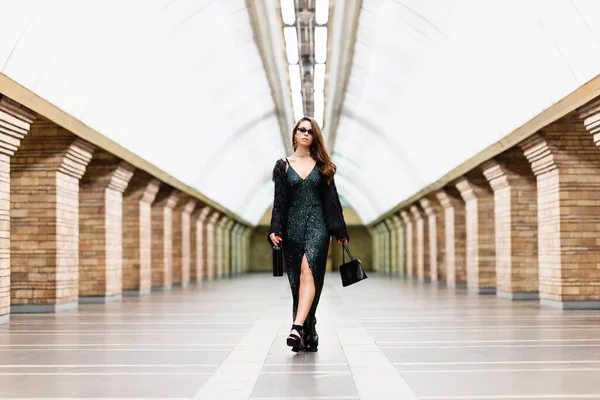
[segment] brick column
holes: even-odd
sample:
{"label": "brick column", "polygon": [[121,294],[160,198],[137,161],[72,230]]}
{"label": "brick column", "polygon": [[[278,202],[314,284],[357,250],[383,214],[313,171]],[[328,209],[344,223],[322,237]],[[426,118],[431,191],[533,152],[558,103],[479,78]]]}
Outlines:
{"label": "brick column", "polygon": [[223,228],[223,263],[222,276],[231,277],[231,231],[234,221],[230,219],[228,219]]}
{"label": "brick column", "polygon": [[207,272],[206,278],[209,280],[212,280],[216,278],[217,274],[218,248],[218,239],[217,241],[218,235],[217,223],[221,216],[220,213],[215,211],[208,219],[208,223],[206,229],[206,239],[207,237],[206,248]]}
{"label": "brick column", "polygon": [[119,300],[122,298],[123,284],[123,194],[134,172],[134,167],[109,153],[99,150],[94,155],[81,181],[79,193],[80,198],[79,205],[79,303],[102,303]]}
{"label": "brick column", "polygon": [[370,227],[369,229],[369,233],[371,240],[372,263],[372,267],[374,271],[379,271],[379,260],[378,251],[379,245],[378,240],[379,230],[377,225]]}
{"label": "brick column", "polygon": [[385,272],[386,268],[385,247],[384,227],[382,223],[377,225],[377,237],[378,237],[377,241],[378,249],[377,247],[378,261],[378,272]]}
{"label": "brick column", "polygon": [[415,204],[409,208],[412,215],[416,238],[413,238],[413,247],[416,243],[416,269],[417,277],[420,282],[425,282],[430,281],[431,277],[429,257],[429,236],[428,227],[425,223],[424,219],[424,215],[420,209]]}
{"label": "brick column", "polygon": [[173,210],[179,200],[180,192],[174,189],[164,186],[157,195],[152,207],[152,290],[169,290],[172,288],[173,276]]}
{"label": "brick column", "polygon": [[414,248],[413,245],[413,236],[414,230],[412,221],[409,213],[404,209],[400,214],[404,224],[404,228],[405,244],[404,248],[405,252],[405,256],[406,276],[410,278],[415,275],[414,267],[415,269],[415,256],[413,253]]}
{"label": "brick column", "polygon": [[242,227],[239,223],[235,223],[232,229],[232,246],[231,244],[232,252],[231,260],[232,264],[232,276],[238,275],[240,271],[240,251],[239,253],[240,247],[240,230]]}
{"label": "brick column", "polygon": [[444,243],[441,241],[438,242],[438,237],[443,230],[438,228],[437,217],[434,207],[439,207],[436,203],[430,202],[428,198],[424,198],[419,201],[419,203],[426,217],[426,230],[428,233],[428,242],[424,245],[428,248],[429,260],[428,258],[430,272],[431,282],[439,282],[438,264],[438,260],[440,257],[440,253],[443,254],[443,246],[438,246],[438,243]]}
{"label": "brick column", "polygon": [[196,225],[196,278],[197,282],[203,281],[207,276],[208,265],[207,256],[207,246],[208,238],[207,229],[208,221],[207,219],[212,209],[207,206],[205,206],[199,210]]}
{"label": "brick column", "polygon": [[31,125],[35,119],[35,114],[31,111],[0,94],[0,324],[7,323],[9,318],[11,299],[11,263],[10,252],[11,248],[10,237],[10,194],[11,190],[10,167],[11,158],[17,150],[22,140],[29,131]]}
{"label": "brick column", "polygon": [[399,250],[397,245],[398,237],[398,233],[394,222],[392,217],[386,220],[386,224],[389,232],[389,254],[390,258],[389,265],[389,274],[395,274],[398,268],[398,254]]}
{"label": "brick column", "polygon": [[246,271],[250,271],[252,267],[251,260],[251,249],[252,237],[254,233],[254,229],[248,228],[246,232],[245,248],[246,266]]}
{"label": "brick column", "polygon": [[216,278],[220,280],[223,276],[224,270],[224,255],[225,257],[224,245],[225,227],[228,222],[228,218],[223,215],[219,220],[216,225],[216,232],[217,230],[216,239]]}
{"label": "brick column", "polygon": [[190,281],[191,248],[191,215],[196,205],[197,201],[187,196],[182,196],[179,200],[173,212],[173,283],[179,286],[188,286]]}
{"label": "brick column", "polygon": [[494,195],[482,172],[475,170],[456,181],[456,186],[465,202],[466,228],[467,252],[467,286],[470,291],[482,294],[496,294],[495,253]]}
{"label": "brick column", "polygon": [[244,232],[247,228],[243,225],[238,225],[237,242],[237,258],[238,262],[237,269],[237,273],[239,276],[242,272],[243,256],[243,250]]}
{"label": "brick column", "polygon": [[515,300],[538,299],[538,260],[537,243],[538,239],[537,228],[537,199],[536,182],[530,166],[521,149],[517,147],[507,151],[482,165],[483,171],[494,193],[497,296]]}
{"label": "brick column", "polygon": [[31,125],[31,129],[11,161],[10,177],[11,181],[11,312],[53,312],[78,308],[79,250],[79,183],[92,157],[93,146],[64,129],[47,120],[40,120]]}
{"label": "brick column", "polygon": [[238,269],[238,274],[243,274],[244,272],[244,244],[245,232],[247,228],[246,226],[242,225],[240,225],[238,235],[238,260],[239,264]]}
{"label": "brick column", "polygon": [[152,286],[152,229],[151,206],[159,190],[161,182],[143,171],[136,170],[124,194],[123,205],[124,209],[123,220],[123,296],[137,296],[149,294]]}
{"label": "brick column", "polygon": [[390,255],[389,257],[390,250],[390,246],[389,233],[385,220],[380,225],[381,229],[382,245],[383,271],[384,273],[388,274],[390,267]]}
{"label": "brick column", "polygon": [[196,283],[197,281],[198,264],[197,260],[198,256],[198,246],[197,248],[198,241],[197,237],[198,233],[198,219],[202,206],[199,202],[193,211],[190,215],[190,237],[189,268],[189,283]]}
{"label": "brick column", "polygon": [[240,249],[242,261],[241,264],[241,270],[242,274],[244,274],[249,271],[248,270],[248,264],[246,260],[246,254],[248,250],[246,244],[247,244],[247,240],[250,230],[247,226],[243,226],[242,229],[240,243],[241,241],[241,249]]}
{"label": "brick column", "polygon": [[398,215],[394,215],[392,218],[394,225],[394,230],[396,233],[395,240],[393,243],[397,250],[396,253],[396,267],[393,272],[397,275],[404,276],[405,274],[405,267],[404,263],[405,255],[404,236],[402,220]]}
{"label": "brick column", "polygon": [[438,191],[435,195],[443,209],[444,217],[444,247],[446,278],[447,286],[454,288],[466,288],[467,277],[466,266],[466,227],[465,204],[460,195],[459,191],[453,187],[447,187],[442,190]]}
{"label": "brick column", "polygon": [[591,135],[586,130],[586,125],[591,129],[593,125],[594,116],[589,109],[583,109],[582,116],[586,122],[573,113],[548,126],[522,143],[521,147],[530,163],[537,180],[539,279],[540,305],[564,309],[589,308],[600,308],[600,273],[598,267],[600,263],[600,244],[597,239],[600,220],[600,183],[597,177],[600,173],[600,158]]}

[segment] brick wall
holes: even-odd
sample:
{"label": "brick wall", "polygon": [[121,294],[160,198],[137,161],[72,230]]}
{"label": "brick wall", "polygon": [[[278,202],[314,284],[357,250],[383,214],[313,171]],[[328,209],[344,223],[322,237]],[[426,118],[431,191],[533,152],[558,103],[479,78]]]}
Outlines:
{"label": "brick wall", "polygon": [[415,255],[413,255],[414,248],[413,243],[413,232],[414,232],[412,220],[410,214],[405,210],[400,212],[401,217],[404,224],[404,228],[405,244],[404,248],[405,250],[405,255],[406,277],[412,277],[416,274],[414,273],[415,263]]}
{"label": "brick wall", "polygon": [[389,232],[389,239],[390,237],[389,243],[390,249],[389,253],[390,257],[390,268],[389,272],[392,274],[396,273],[398,269],[398,254],[399,250],[397,245],[398,241],[398,233],[395,222],[394,222],[393,218],[389,218],[386,222]]}
{"label": "brick wall", "polygon": [[436,200],[431,201],[427,198],[423,198],[419,202],[427,218],[427,228],[429,239],[428,243],[429,249],[429,260],[432,282],[446,281],[446,275],[444,259],[445,248],[444,244],[445,238],[445,234],[443,216],[443,209]]}
{"label": "brick wall", "polygon": [[207,259],[207,244],[208,240],[207,229],[208,221],[207,219],[211,211],[211,207],[205,206],[200,210],[196,226],[196,240],[197,250],[196,259],[197,257],[196,266],[196,270],[197,280],[199,281],[207,277],[208,260]]}
{"label": "brick wall", "polygon": [[9,313],[11,300],[11,290],[10,223],[10,194],[11,190],[10,167],[10,160],[20,145],[22,140],[29,131],[31,125],[35,119],[34,113],[0,94],[0,211],[0,317]]}
{"label": "brick wall", "polygon": [[173,212],[173,282],[184,286],[188,285],[190,281],[191,233],[191,223],[190,221],[191,215],[196,205],[196,200],[186,196],[179,199],[178,203]]}
{"label": "brick wall", "polygon": [[395,237],[395,241],[392,245],[396,248],[396,267],[394,271],[395,274],[403,275],[405,274],[404,257],[404,241],[403,226],[402,219],[397,215],[393,215],[392,219],[394,223]]}
{"label": "brick wall", "polygon": [[429,281],[431,277],[430,273],[429,254],[429,233],[424,220],[424,215],[417,205],[410,206],[410,211],[412,216],[414,233],[413,242],[413,251],[416,252],[416,274],[419,281]]}
{"label": "brick wall", "polygon": [[26,136],[11,162],[11,299],[13,312],[51,312],[77,307],[78,291],[79,245],[79,183],[92,156],[93,146],[47,120],[39,120],[31,125],[30,134]]}
{"label": "brick wall", "polygon": [[466,287],[467,278],[466,267],[466,228],[465,205],[459,191],[454,187],[446,187],[434,194],[444,210],[444,218],[446,279],[448,287],[461,288]]}
{"label": "brick wall", "polygon": [[539,291],[542,304],[564,308],[579,307],[586,307],[585,302],[600,302],[600,271],[597,267],[600,263],[600,244],[597,239],[598,233],[597,227],[600,222],[600,179],[600,155],[582,118],[575,112],[546,127],[520,145],[532,167],[533,172],[537,180],[538,215],[539,283]]}
{"label": "brick wall", "polygon": [[172,268],[173,260],[173,210],[179,199],[180,192],[171,188],[163,187],[159,192],[152,206],[152,289],[170,289],[172,286],[173,272]]}
{"label": "brick wall", "polygon": [[121,296],[122,288],[123,253],[122,248],[123,194],[133,174],[134,167],[112,155],[103,151],[96,151],[80,183],[79,220],[79,293],[80,301],[104,302],[109,298],[117,298]]}
{"label": "brick wall", "polygon": [[495,263],[495,237],[494,214],[494,202],[493,193],[487,181],[480,170],[476,169],[457,181],[456,186],[465,202],[467,253],[467,284],[470,290],[486,294],[495,293],[496,282]]}
{"label": "brick wall", "polygon": [[123,287],[124,295],[137,295],[149,293],[152,285],[152,230],[151,207],[160,188],[160,181],[140,170],[136,170],[124,194],[123,205]]}
{"label": "brick wall", "polygon": [[207,266],[207,279],[212,280],[217,276],[217,236],[218,232],[217,227],[217,222],[221,216],[220,212],[215,212],[209,217],[206,232],[206,236],[207,240],[206,244]]}
{"label": "brick wall", "polygon": [[538,238],[537,219],[537,199],[536,182],[530,166],[521,149],[517,147],[503,153],[483,165],[482,169],[494,192],[497,290],[497,295],[514,299],[536,299],[538,295],[538,259],[537,242]]}

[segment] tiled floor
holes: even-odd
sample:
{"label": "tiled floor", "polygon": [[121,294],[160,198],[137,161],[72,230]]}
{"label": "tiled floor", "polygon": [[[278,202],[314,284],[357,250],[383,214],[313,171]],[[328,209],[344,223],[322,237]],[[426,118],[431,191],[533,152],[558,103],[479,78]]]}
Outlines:
{"label": "tiled floor", "polygon": [[79,311],[54,315],[12,315],[10,325],[0,325],[0,398],[61,398],[310,399],[600,399],[600,311],[562,311],[538,308],[538,302],[517,302],[398,279],[374,276],[352,287],[342,288],[337,275],[329,274],[318,314],[321,341],[319,353],[293,353],[284,344],[291,322],[291,302],[286,279],[256,275],[196,285],[142,298],[127,298],[121,303],[81,306]]}

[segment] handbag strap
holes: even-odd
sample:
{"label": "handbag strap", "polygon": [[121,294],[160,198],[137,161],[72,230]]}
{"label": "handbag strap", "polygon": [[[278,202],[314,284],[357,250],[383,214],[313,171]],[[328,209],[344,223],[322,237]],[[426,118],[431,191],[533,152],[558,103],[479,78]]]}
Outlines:
{"label": "handbag strap", "polygon": [[342,248],[343,264],[345,264],[345,253],[348,253],[348,255],[350,258],[350,260],[354,260],[354,258],[351,253],[347,245],[347,244],[342,242]]}

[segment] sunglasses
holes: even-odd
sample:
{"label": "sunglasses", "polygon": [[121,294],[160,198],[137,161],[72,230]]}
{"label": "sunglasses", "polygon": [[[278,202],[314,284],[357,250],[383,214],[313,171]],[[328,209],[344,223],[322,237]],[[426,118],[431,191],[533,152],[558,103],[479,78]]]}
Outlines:
{"label": "sunglasses", "polygon": [[307,129],[303,127],[300,127],[296,129],[298,130],[298,131],[302,133],[306,133],[307,132],[312,135],[313,133],[313,129]]}

